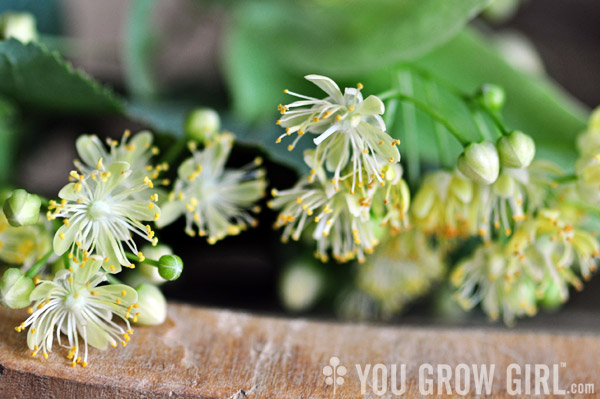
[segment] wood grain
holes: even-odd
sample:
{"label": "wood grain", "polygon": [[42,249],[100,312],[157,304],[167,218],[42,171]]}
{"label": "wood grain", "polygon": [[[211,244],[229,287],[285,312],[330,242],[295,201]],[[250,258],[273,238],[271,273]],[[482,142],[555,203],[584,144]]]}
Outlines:
{"label": "wood grain", "polygon": [[[506,366],[511,363],[565,364],[560,370],[560,387],[576,383],[594,383],[596,393],[600,388],[600,334],[557,334],[469,329],[390,327],[316,322],[299,319],[271,318],[226,311],[170,304],[169,318],[164,325],[152,328],[137,328],[132,340],[126,348],[91,351],[89,366],[72,368],[64,358],[67,352],[60,347],[50,354],[49,360],[31,357],[25,343],[26,335],[16,333],[13,328],[27,316],[23,311],[0,311],[0,398],[126,398],[333,398],[333,387],[326,384],[322,370],[332,356],[337,356],[348,369],[344,384],[337,387],[335,398],[377,397],[369,386],[365,395],[360,394],[361,385],[354,364],[407,364],[407,391],[402,397],[420,397],[417,379],[419,365],[423,363],[456,365],[460,363],[496,364],[493,398],[507,398],[504,383]],[[597,398],[598,393],[565,397]]]}

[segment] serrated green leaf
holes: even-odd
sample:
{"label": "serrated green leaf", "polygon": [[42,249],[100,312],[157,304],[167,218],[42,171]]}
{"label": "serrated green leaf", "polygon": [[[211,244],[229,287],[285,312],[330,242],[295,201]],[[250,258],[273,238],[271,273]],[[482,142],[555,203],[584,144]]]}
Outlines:
{"label": "serrated green leaf", "polygon": [[122,103],[111,90],[103,86],[80,70],[74,68],[55,52],[50,52],[45,46],[35,43],[24,44],[14,39],[0,42],[0,94],[26,106],[64,112],[94,113],[119,112],[123,109]]}
{"label": "serrated green leaf", "polygon": [[242,4],[239,12],[243,17],[251,38],[261,47],[256,50],[275,57],[288,69],[304,73],[313,72],[343,75],[368,72],[402,60],[413,59],[449,40],[490,1],[485,0],[348,0],[342,1],[304,2],[284,1],[250,1]]}

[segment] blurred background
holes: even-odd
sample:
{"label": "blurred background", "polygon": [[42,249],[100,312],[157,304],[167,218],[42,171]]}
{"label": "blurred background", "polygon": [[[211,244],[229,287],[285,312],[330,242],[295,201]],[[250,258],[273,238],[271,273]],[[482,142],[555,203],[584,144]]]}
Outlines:
{"label": "blurred background", "polygon": [[[295,84],[302,75],[282,65],[283,77],[266,66],[269,61],[256,56],[261,50],[242,39],[254,35],[253,21],[260,26],[262,13],[279,11],[252,6],[254,2],[218,1],[44,0],[2,0],[0,11],[28,11],[35,15],[41,43],[60,53],[78,67],[119,94],[132,99],[133,106],[127,117],[111,112],[79,112],[25,104],[18,115],[22,128],[9,170],[16,178],[15,183],[28,190],[54,197],[63,184],[75,157],[74,139],[81,133],[90,133],[119,138],[124,129],[138,130],[147,127],[168,131],[191,106],[209,106],[232,116],[232,125],[255,130],[269,124],[261,133],[274,141],[276,129],[272,125],[277,116],[276,104],[285,101],[279,82]],[[528,76],[553,79],[566,90],[565,97],[579,110],[588,110],[600,104],[600,6],[597,0],[495,0],[469,25],[486,36],[492,49],[513,68]],[[290,260],[302,259],[307,249],[300,244],[280,245],[279,234],[271,228],[275,214],[266,210],[256,231],[228,238],[214,246],[182,234],[183,223],[176,223],[161,233],[162,241],[174,245],[186,264],[184,279],[164,287],[168,299],[198,304],[279,314],[286,310],[281,301],[282,277]],[[467,315],[449,303],[446,287],[438,286],[434,294],[417,300],[392,321],[415,323],[479,323],[486,318],[477,313]],[[556,314],[544,315],[518,323],[523,327],[576,317],[584,328],[596,328],[600,313],[600,279],[595,278],[579,293],[573,293],[572,299]],[[314,317],[332,318],[339,314],[337,294],[352,282],[353,265],[327,265],[326,293],[300,313]],[[288,188],[296,179],[296,172],[283,164],[267,164],[271,186]],[[265,86],[241,87],[246,79],[255,79],[259,72],[270,77],[276,90],[271,98]],[[241,147],[237,150],[234,163],[244,164],[254,156],[254,150]],[[305,38],[292,29],[288,36],[280,37],[281,48]],[[534,117],[540,119],[550,117],[543,108]],[[341,78],[354,82],[351,75],[340,73]],[[299,290],[311,290],[309,281]],[[261,96],[269,101],[266,106],[261,105]],[[322,0],[331,4],[344,1]],[[330,71],[311,70],[317,74]],[[564,140],[572,142],[572,134]]]}

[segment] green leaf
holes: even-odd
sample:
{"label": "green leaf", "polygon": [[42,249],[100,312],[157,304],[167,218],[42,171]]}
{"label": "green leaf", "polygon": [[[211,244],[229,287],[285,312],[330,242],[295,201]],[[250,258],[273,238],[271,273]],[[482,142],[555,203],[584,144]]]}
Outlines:
{"label": "green leaf", "polygon": [[10,182],[14,168],[14,152],[18,130],[16,118],[16,111],[13,105],[4,98],[0,97],[0,187],[9,182]]}
{"label": "green leaf", "polygon": [[532,76],[516,70],[503,59],[483,36],[472,29],[467,29],[450,42],[416,61],[416,65],[430,72],[449,84],[464,91],[473,92],[483,83],[493,83],[502,86],[508,95],[503,114],[510,128],[522,130],[532,136],[536,141],[538,156],[555,161],[568,170],[573,168],[573,163],[577,155],[575,148],[575,135],[586,128],[588,111],[559,87],[547,79]]}
{"label": "green leaf", "polygon": [[129,90],[134,97],[148,99],[156,97],[158,89],[152,68],[152,62],[155,54],[156,46],[156,39],[152,24],[152,15],[156,4],[156,0],[136,0],[132,2],[126,25],[125,39],[125,43],[122,54],[124,62],[126,81]]}
{"label": "green leaf", "polygon": [[244,16],[245,24],[252,39],[260,46],[259,51],[263,54],[271,54],[277,57],[280,63],[291,70],[344,75],[367,72],[403,60],[414,59],[449,40],[490,1],[486,0],[361,0],[305,2],[279,1],[246,2],[242,5],[240,13]]}
{"label": "green leaf", "polygon": [[119,112],[124,108],[121,102],[112,91],[101,85],[83,72],[74,68],[55,52],[51,52],[44,46],[34,43],[25,44],[13,39],[0,42],[0,94],[24,105],[56,111],[86,113]]}
{"label": "green leaf", "polygon": [[335,79],[371,73],[402,60],[412,59],[451,39],[489,0],[359,0],[304,2],[273,0],[240,2],[236,7],[225,48],[225,66],[227,81],[232,94],[234,109],[238,115],[248,121],[264,118],[281,97],[281,90],[288,87],[297,90],[311,87],[301,80],[302,76],[311,73],[333,74]]}

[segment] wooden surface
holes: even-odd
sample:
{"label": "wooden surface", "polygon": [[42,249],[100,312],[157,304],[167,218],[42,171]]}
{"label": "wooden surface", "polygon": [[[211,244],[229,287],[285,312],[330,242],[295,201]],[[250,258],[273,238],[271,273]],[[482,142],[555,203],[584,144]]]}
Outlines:
{"label": "wooden surface", "polygon": [[[25,344],[26,335],[13,330],[27,315],[21,311],[0,310],[0,398],[197,398],[333,398],[333,387],[326,385],[322,370],[332,356],[337,356],[348,369],[344,384],[337,387],[335,398],[376,398],[369,386],[366,396],[360,394],[360,382],[354,364],[407,363],[407,391],[402,397],[420,397],[417,384],[418,366],[423,363],[456,365],[460,363],[494,363],[496,367],[493,398],[506,397],[504,378],[506,366],[511,363],[565,364],[560,369],[560,386],[576,383],[594,383],[596,392],[600,391],[600,334],[592,332],[584,334],[558,334],[470,329],[385,327],[317,322],[295,319],[261,317],[240,313],[170,304],[169,318],[164,325],[152,328],[138,328],[127,347],[103,351],[91,350],[88,368],[72,368],[64,358],[66,352],[60,347],[50,354],[49,361],[39,357],[32,358]],[[598,393],[565,397],[598,397]]]}

